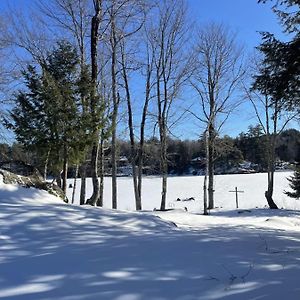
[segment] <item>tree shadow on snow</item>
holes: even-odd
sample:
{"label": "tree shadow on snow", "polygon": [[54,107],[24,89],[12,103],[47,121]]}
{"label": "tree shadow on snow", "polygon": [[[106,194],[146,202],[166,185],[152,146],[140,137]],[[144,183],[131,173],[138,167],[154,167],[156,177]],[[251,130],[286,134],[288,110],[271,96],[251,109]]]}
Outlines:
{"label": "tree shadow on snow", "polygon": [[149,214],[125,213],[86,207],[68,206],[64,204],[22,205],[10,198],[8,192],[8,198],[0,204],[0,299],[29,300],[87,300],[91,299],[142,300],[153,300],[246,299],[272,299],[275,294],[278,299],[298,299],[300,292],[298,281],[300,273],[300,233],[271,230],[252,229],[246,226],[233,226],[227,229],[221,228],[210,228],[203,230],[190,230],[180,229]]}

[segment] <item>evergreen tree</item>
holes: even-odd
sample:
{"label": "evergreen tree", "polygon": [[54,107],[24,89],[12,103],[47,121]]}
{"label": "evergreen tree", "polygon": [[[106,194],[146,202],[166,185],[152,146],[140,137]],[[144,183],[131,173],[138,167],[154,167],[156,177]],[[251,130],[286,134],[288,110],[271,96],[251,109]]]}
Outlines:
{"label": "evergreen tree", "polygon": [[292,176],[289,178],[287,178],[290,183],[290,186],[293,191],[294,192],[291,192],[285,191],[285,194],[292,198],[300,199],[300,168],[299,164],[294,172],[293,176]]}
{"label": "evergreen tree", "polygon": [[237,148],[242,152],[244,159],[259,165],[260,169],[266,169],[267,165],[266,141],[266,138],[260,125],[256,125],[254,126],[250,125],[246,133],[242,132],[236,140]]}
{"label": "evergreen tree", "polygon": [[[290,41],[285,42],[279,41],[272,33],[263,33],[263,41],[259,49],[265,55],[263,63],[266,67],[266,72],[256,77],[256,86],[258,89],[263,88],[267,94],[271,95],[275,99],[282,99],[282,105],[290,109],[300,109],[300,95],[299,91],[300,83],[300,23],[300,4],[299,0],[282,0],[280,1],[275,1],[273,9],[280,19],[285,32],[291,35]],[[269,0],[260,0],[258,2],[266,2]]]}
{"label": "evergreen tree", "polygon": [[36,67],[29,66],[24,73],[25,84],[27,89],[18,93],[15,100],[15,106],[11,113],[12,121],[6,125],[14,131],[17,140],[28,148],[37,152],[44,157],[45,161],[50,162],[49,166],[53,172],[59,174],[63,170],[64,177],[62,186],[64,191],[66,192],[68,164],[80,160],[88,144],[89,138],[89,120],[84,112],[84,106],[82,102],[82,94],[87,92],[89,86],[89,82],[83,82],[86,77],[79,72],[79,63],[77,54],[72,45],[64,41],[58,43],[56,48],[49,54],[45,62],[41,66],[41,72],[39,73]]}
{"label": "evergreen tree", "polygon": [[[300,106],[299,88],[300,84],[300,39],[299,22],[300,4],[299,0],[278,0],[272,8],[278,15],[284,27],[285,32],[289,33],[291,38],[289,42],[282,42],[275,38],[273,34],[267,33],[263,33],[263,40],[259,48],[263,58],[253,84],[253,89],[259,92],[264,102],[264,106],[266,118],[265,123],[265,131],[267,140],[268,174],[268,190],[264,193],[270,208],[278,208],[272,199],[274,184],[275,158],[275,150],[279,130],[278,125],[282,112],[287,109],[292,110],[299,110]],[[265,2],[269,0],[260,0],[257,2]],[[273,127],[272,132],[269,126]]]}

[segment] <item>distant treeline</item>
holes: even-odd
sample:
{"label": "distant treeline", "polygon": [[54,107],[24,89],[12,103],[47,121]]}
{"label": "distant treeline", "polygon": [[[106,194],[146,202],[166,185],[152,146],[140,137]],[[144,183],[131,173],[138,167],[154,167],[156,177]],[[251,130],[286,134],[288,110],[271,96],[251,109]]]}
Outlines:
{"label": "distant treeline", "polygon": [[[245,160],[257,165],[256,171],[265,171],[267,165],[266,138],[262,131],[260,126],[249,126],[247,133],[241,132],[238,137],[234,138],[227,136],[217,139],[215,152],[216,156],[216,169],[222,173],[226,173],[230,169],[237,166]],[[205,146],[204,139],[194,140],[180,140],[168,138],[168,167],[169,173],[181,175],[190,172],[191,169],[201,168],[201,162],[205,161]],[[295,129],[288,129],[281,133],[277,140],[276,151],[276,159],[285,162],[293,163],[300,160],[300,132]],[[155,138],[147,140],[145,148],[145,166],[155,174],[159,174],[159,141]],[[130,143],[126,141],[119,141],[119,156],[130,157]]]}
{"label": "distant treeline", "polygon": [[[227,136],[218,138],[215,151],[216,156],[216,169],[221,173],[225,173],[232,168],[237,166],[244,161],[248,161],[256,165],[256,171],[265,171],[267,164],[267,155],[265,149],[266,138],[259,126],[250,126],[246,133],[242,132],[238,137],[234,138]],[[190,173],[204,168],[205,160],[205,146],[204,139],[194,140],[181,140],[168,138],[167,142],[168,148],[168,173],[179,175]],[[276,156],[278,160],[285,162],[293,163],[300,160],[300,132],[295,129],[289,129],[282,132],[278,138],[276,148]],[[20,144],[16,143],[11,145],[5,144],[0,144],[0,162],[13,160],[22,161],[28,164],[36,166],[43,172],[44,162],[40,159],[36,153],[27,151]],[[151,175],[156,175],[160,173],[160,153],[159,140],[154,137],[146,140],[144,158],[144,174]],[[130,141],[118,140],[117,145],[119,161],[119,166],[123,166],[130,165]],[[105,162],[106,174],[110,174],[110,148],[107,147],[105,153]],[[70,176],[72,176],[72,167],[70,170]]]}

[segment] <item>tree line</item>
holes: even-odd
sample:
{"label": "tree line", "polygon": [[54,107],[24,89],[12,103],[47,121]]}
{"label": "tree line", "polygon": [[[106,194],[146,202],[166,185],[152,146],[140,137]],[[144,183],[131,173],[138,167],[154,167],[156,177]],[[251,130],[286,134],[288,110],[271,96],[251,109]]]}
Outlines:
{"label": "tree line", "polygon": [[[220,174],[237,173],[246,171],[240,166],[248,162],[248,169],[254,172],[266,172],[268,162],[266,148],[266,137],[259,125],[249,127],[247,132],[241,132],[237,137],[233,138],[229,136],[219,137],[216,142],[216,172]],[[168,137],[167,139],[168,175],[195,175],[204,174],[204,170],[206,161],[205,154],[205,139],[191,140],[181,140]],[[278,136],[276,147],[275,149],[278,168],[289,170],[294,168],[300,157],[300,132],[295,129],[287,129]],[[0,162],[18,161],[22,161],[27,164],[36,166],[41,173],[45,173],[45,167],[43,157],[38,153],[26,150],[19,142],[12,145],[4,144],[0,144]],[[144,163],[142,171],[143,175],[160,175],[160,157],[159,140],[155,137],[145,140],[145,150],[143,154],[143,159]],[[117,155],[117,159],[121,170],[118,175],[121,176],[132,175],[131,146],[130,141],[117,139],[116,143]],[[108,141],[105,145],[104,158],[104,175],[111,175],[111,151]],[[69,167],[68,178],[72,178],[76,177],[76,166]],[[46,174],[52,177],[57,175],[50,169]],[[88,178],[91,175],[91,171],[88,166],[86,170]],[[125,172],[122,172],[122,167],[125,167]]]}
{"label": "tree line", "polygon": [[[284,143],[280,143],[289,122],[298,117],[299,103],[299,42],[298,19],[299,5],[297,1],[281,1],[274,3],[273,9],[281,19],[285,30],[291,34],[291,41],[282,43],[269,33],[262,34],[262,43],[251,66],[244,60],[244,50],[237,42],[233,31],[220,24],[213,23],[203,26],[193,25],[188,15],[188,2],[184,0],[164,0],[160,1],[136,0],[34,0],[27,14],[15,13],[14,7],[1,16],[0,52],[10,63],[2,64],[10,72],[0,70],[1,82],[10,82],[4,86],[13,86],[18,80],[15,71],[22,76],[21,87],[9,93],[4,89],[0,90],[13,107],[3,117],[3,125],[14,132],[17,142],[43,162],[45,176],[49,171],[57,177],[57,182],[66,193],[68,169],[75,169],[75,178],[81,177],[80,203],[102,206],[103,196],[106,152],[109,148],[112,183],[112,208],[117,208],[117,183],[119,142],[118,137],[121,122],[125,120],[128,131],[127,156],[132,167],[132,176],[137,210],[142,209],[142,173],[151,158],[162,177],[161,210],[166,209],[167,177],[174,165],[179,164],[178,172],[183,172],[187,157],[184,153],[187,142],[180,144],[181,150],[171,150],[177,142],[170,138],[174,128],[187,115],[202,125],[199,134],[198,153],[205,157],[204,188],[204,213],[214,207],[214,175],[218,163],[232,160],[247,159],[262,165],[268,171],[268,189],[265,195],[270,207],[277,208],[272,198],[273,192],[276,156],[288,156],[284,160],[292,160]],[[241,134],[237,140],[220,136],[221,129],[242,101],[249,101],[259,124],[257,136],[249,136],[255,132]],[[86,200],[85,191],[87,173],[92,177],[93,195]],[[189,104],[186,95],[192,93],[196,100]],[[151,130],[155,138],[150,141],[145,139]],[[147,150],[152,147],[152,152],[148,155]],[[262,147],[263,151],[256,151],[257,147]],[[289,7],[297,8],[291,13]],[[286,11],[279,10],[286,7]]]}

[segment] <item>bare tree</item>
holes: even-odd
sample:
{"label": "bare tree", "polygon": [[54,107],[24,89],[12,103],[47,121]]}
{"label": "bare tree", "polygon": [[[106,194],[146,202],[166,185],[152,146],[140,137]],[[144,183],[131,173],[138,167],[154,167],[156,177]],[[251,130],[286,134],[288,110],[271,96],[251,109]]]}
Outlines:
{"label": "bare tree", "polygon": [[52,33],[59,39],[62,35],[66,39],[66,35],[70,35],[70,39],[74,39],[77,46],[80,57],[80,61],[82,65],[86,64],[87,41],[89,33],[90,23],[90,16],[92,8],[91,1],[89,0],[50,0],[52,1],[35,0],[38,9],[43,17],[39,18],[44,25],[49,26],[49,20],[52,25]]}
{"label": "bare tree", "polygon": [[102,100],[102,106],[101,110],[103,111],[102,115],[103,115],[101,127],[99,149],[99,167],[100,193],[99,198],[96,204],[98,206],[103,206],[104,182],[104,166],[106,143],[110,135],[111,125],[109,122],[111,113],[111,88],[110,63],[110,52],[107,48],[107,46],[104,42],[99,45],[101,48],[100,50],[102,55],[99,58],[99,80],[98,91],[99,95]]}
{"label": "bare tree", "polygon": [[6,26],[6,30],[1,33],[2,37],[11,48],[14,54],[12,57],[19,66],[24,69],[24,67],[30,63],[33,64],[43,64],[49,51],[57,41],[56,37],[52,33],[50,24],[45,24],[34,7],[30,7],[26,12],[21,11],[14,5],[8,7],[5,13],[5,17],[9,25]]}
{"label": "bare tree", "polygon": [[147,28],[145,31],[145,44],[146,54],[145,63],[143,67],[145,74],[144,73],[145,81],[145,86],[144,99],[141,119],[140,126],[139,143],[137,153],[138,175],[138,194],[142,203],[142,185],[143,165],[144,151],[145,135],[146,121],[148,113],[148,109],[151,98],[151,93],[154,86],[153,72],[154,70],[154,49],[149,42],[147,35]]}
{"label": "bare tree", "polygon": [[[131,100],[129,83],[127,71],[127,55],[125,46],[129,38],[139,31],[141,29],[143,22],[145,1],[135,0],[110,0],[107,4],[107,9],[109,23],[108,30],[108,42],[111,54],[111,95],[112,101],[111,130],[112,142],[111,140],[112,172],[112,207],[117,209],[117,166],[116,147],[117,125],[120,100],[121,100],[120,81],[120,74],[123,79],[125,90],[125,97],[127,101],[127,108],[131,111]],[[130,121],[130,138],[133,146],[132,150],[134,153],[134,135],[132,126],[133,124],[132,118],[129,117]],[[136,172],[134,177],[135,192],[137,203],[137,209],[141,208],[139,197],[137,191]]]}
{"label": "bare tree", "polygon": [[185,2],[180,0],[164,0],[157,4],[158,24],[153,26],[148,32],[149,42],[154,53],[154,65],[157,112],[157,122],[159,131],[160,143],[160,158],[162,178],[162,196],[160,209],[165,211],[166,205],[167,181],[168,168],[167,157],[167,147],[168,125],[172,106],[174,101],[178,96],[183,84],[187,80],[190,70],[185,50],[188,51],[188,46],[186,22],[186,9]]}
{"label": "bare tree", "polygon": [[99,142],[99,123],[98,104],[99,100],[97,92],[98,65],[98,49],[99,33],[99,29],[103,15],[102,12],[102,0],[93,0],[94,8],[94,14],[92,18],[91,25],[91,42],[90,46],[91,60],[91,80],[92,86],[90,100],[90,109],[93,127],[93,131],[94,141],[92,146],[91,161],[92,180],[93,186],[93,193],[89,200],[86,202],[91,205],[95,205],[100,197],[100,188],[98,174],[98,164]]}
{"label": "bare tree", "polygon": [[208,178],[208,184],[206,187],[206,176],[204,185],[204,196],[208,191],[208,209],[214,208],[214,173],[215,151],[215,144],[216,138],[220,130],[230,115],[236,108],[239,103],[236,99],[235,93],[240,84],[244,74],[242,61],[241,48],[238,47],[233,34],[222,25],[211,24],[199,30],[195,49],[196,61],[196,66],[191,83],[199,98],[201,114],[192,113],[196,118],[205,124],[206,156],[206,175]]}
{"label": "bare tree", "polygon": [[285,111],[282,105],[282,101],[278,99],[274,99],[266,93],[263,94],[256,91],[254,89],[248,90],[245,88],[246,95],[252,105],[257,119],[266,137],[267,168],[268,187],[265,193],[265,197],[270,208],[273,209],[279,209],[273,199],[274,183],[274,176],[276,164],[276,157],[275,150],[278,137],[286,127],[290,121],[297,117],[298,113],[289,112]]}
{"label": "bare tree", "polygon": [[118,112],[119,107],[120,97],[118,92],[117,81],[117,67],[118,69],[117,62],[118,64],[117,57],[118,46],[117,44],[119,40],[118,39],[116,19],[117,15],[117,9],[118,11],[116,0],[112,0],[111,6],[109,11],[110,25],[111,23],[110,30],[110,36],[109,38],[111,50],[111,84],[112,94],[113,110],[111,119],[112,125],[112,142],[111,146],[112,174],[112,208],[115,209],[117,208],[117,172],[116,149],[116,132]]}
{"label": "bare tree", "polygon": [[128,124],[130,141],[131,149],[131,155],[130,159],[132,168],[132,173],[134,189],[135,198],[136,206],[136,210],[141,210],[142,206],[141,201],[141,197],[139,193],[138,186],[138,180],[136,164],[136,143],[134,134],[133,113],[131,95],[131,91],[129,86],[129,82],[128,73],[129,66],[127,62],[125,44],[123,40],[121,43],[121,66],[125,92],[126,96],[126,100],[128,113]]}
{"label": "bare tree", "polygon": [[[127,36],[120,41],[120,52],[121,56],[120,63],[127,107],[129,136],[130,139],[131,161],[133,182],[136,206],[136,210],[141,210],[142,208],[141,192],[142,180],[143,153],[145,125],[150,97],[151,72],[153,68],[153,63],[149,62],[150,58],[149,49],[147,50],[148,44],[144,45],[143,35],[139,34],[136,38],[136,34],[141,29],[143,24],[144,24],[149,7],[146,2],[144,4],[139,6],[139,7],[132,16],[137,26],[134,31],[127,33]],[[145,99],[143,102],[139,101],[142,107],[142,114],[140,128],[140,140],[139,144],[137,143],[134,130],[134,124],[131,89],[130,84],[130,76],[133,72],[143,70],[146,64],[146,84]],[[140,58],[137,54],[139,47],[142,48],[146,45],[147,53],[147,62],[140,62],[144,57]]]}

